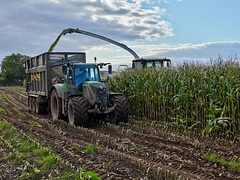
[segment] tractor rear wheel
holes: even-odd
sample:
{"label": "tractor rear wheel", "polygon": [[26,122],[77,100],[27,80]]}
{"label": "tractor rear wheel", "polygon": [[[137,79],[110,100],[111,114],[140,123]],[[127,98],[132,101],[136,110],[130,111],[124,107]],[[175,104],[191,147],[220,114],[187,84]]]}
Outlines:
{"label": "tractor rear wheel", "polygon": [[57,120],[63,118],[62,111],[61,99],[58,97],[57,93],[58,92],[54,89],[51,94],[51,113],[53,120]]}
{"label": "tractor rear wheel", "polygon": [[110,98],[110,103],[114,105],[116,105],[115,109],[110,115],[110,122],[112,123],[114,123],[119,124],[117,123],[122,122],[127,123],[128,121],[128,103],[125,96],[121,95],[115,95]]}
{"label": "tractor rear wheel", "polygon": [[87,100],[83,97],[75,96],[77,97],[72,97],[69,99],[68,108],[68,117],[70,125],[78,125],[82,126],[86,125],[89,119],[88,114],[88,104]]}

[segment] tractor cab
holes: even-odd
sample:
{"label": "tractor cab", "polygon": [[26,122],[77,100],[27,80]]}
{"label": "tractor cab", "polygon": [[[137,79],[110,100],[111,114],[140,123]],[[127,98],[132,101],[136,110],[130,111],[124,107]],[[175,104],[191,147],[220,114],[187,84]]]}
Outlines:
{"label": "tractor cab", "polygon": [[166,58],[162,59],[145,59],[141,58],[143,59],[136,59],[132,61],[132,67],[133,69],[137,69],[154,68],[158,68],[169,67],[171,64],[171,60]]}
{"label": "tractor cab", "polygon": [[[85,95],[86,96],[90,94],[95,93],[94,91],[95,87],[99,86],[101,89],[101,87],[106,88],[103,80],[101,79],[100,74],[99,68],[104,68],[102,67],[108,65],[108,75],[109,77],[112,73],[112,67],[110,63],[102,63],[98,64],[92,63],[75,63],[71,65],[69,64],[62,65],[62,70],[64,75],[65,73],[65,83],[70,85],[72,88],[72,90],[70,90],[71,94],[76,94],[80,93]],[[86,91],[88,89],[91,91]]]}
{"label": "tractor cab", "polygon": [[75,64],[74,67],[74,79],[73,77],[76,87],[80,87],[85,81],[91,81],[100,82],[100,77],[99,70],[97,66],[98,65],[92,64]]}

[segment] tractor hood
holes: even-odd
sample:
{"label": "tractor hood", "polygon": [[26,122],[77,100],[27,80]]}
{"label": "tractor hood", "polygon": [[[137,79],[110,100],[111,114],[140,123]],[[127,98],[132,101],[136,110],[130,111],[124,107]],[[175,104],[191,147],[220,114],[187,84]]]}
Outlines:
{"label": "tractor hood", "polygon": [[105,84],[103,83],[98,82],[94,81],[85,81],[83,84],[83,93],[86,99],[88,99],[90,105],[102,105],[107,106],[108,102],[108,92]]}
{"label": "tractor hood", "polygon": [[106,90],[106,85],[102,83],[98,83],[100,82],[96,83],[93,83],[89,84],[94,94],[95,94],[99,91],[104,90]]}

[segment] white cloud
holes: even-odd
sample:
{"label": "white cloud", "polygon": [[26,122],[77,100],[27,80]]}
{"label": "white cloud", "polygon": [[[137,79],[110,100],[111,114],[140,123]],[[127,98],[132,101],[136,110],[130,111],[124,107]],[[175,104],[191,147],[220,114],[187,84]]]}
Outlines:
{"label": "white cloud", "polygon": [[153,7],[150,9],[141,9],[141,3],[145,1],[136,0],[132,3],[125,0],[114,1],[108,0],[101,0],[96,2],[84,2],[86,1],[77,2],[81,8],[82,12],[82,16],[88,15],[91,21],[97,23],[101,22],[101,23],[106,24],[111,28],[120,34],[122,33],[131,34],[135,34],[135,39],[140,40],[147,39],[152,37],[156,37],[171,36],[173,35],[170,23],[165,21],[161,19],[161,15],[165,13],[165,9],[161,9],[158,7]]}
{"label": "white cloud", "polygon": [[92,46],[94,47],[89,47],[90,50],[95,51],[111,51],[111,49],[109,48],[102,47],[98,47]]}
{"label": "white cloud", "polygon": [[[14,52],[29,55],[36,55],[48,50],[51,44],[62,30],[68,28],[77,28],[96,33],[111,38],[120,42],[135,41],[143,41],[155,37],[173,36],[173,30],[170,23],[162,18],[162,15],[167,11],[151,4],[152,0],[120,0],[116,1],[108,0],[36,0],[15,0],[7,1],[3,1],[1,1],[0,12],[0,22],[1,26],[0,31],[0,50],[1,48],[0,61],[4,57]],[[79,35],[74,39],[72,43],[66,38],[62,38],[56,48],[57,51],[65,48],[74,51],[79,50],[79,46],[81,46],[83,50],[85,46],[97,45],[103,43],[102,41],[93,42],[96,41]],[[149,5],[147,9],[142,7],[142,3],[148,3]]]}
{"label": "white cloud", "polygon": [[51,2],[58,4],[60,4],[60,1],[58,0],[48,0]]}
{"label": "white cloud", "polygon": [[[166,3],[168,3],[172,0],[163,0],[165,4]],[[176,0],[174,1],[181,2],[182,2],[182,0]]]}
{"label": "white cloud", "polygon": [[216,60],[219,56],[223,58],[228,59],[235,58],[235,55],[240,55],[240,43],[238,42],[209,42],[211,43],[195,44],[188,44],[170,45],[166,44],[156,45],[144,45],[132,46],[133,49],[141,49],[141,53],[142,51],[144,53],[140,56],[151,58],[149,57],[156,57],[160,58],[167,57],[173,60],[173,61],[186,60],[208,60],[211,58]]}

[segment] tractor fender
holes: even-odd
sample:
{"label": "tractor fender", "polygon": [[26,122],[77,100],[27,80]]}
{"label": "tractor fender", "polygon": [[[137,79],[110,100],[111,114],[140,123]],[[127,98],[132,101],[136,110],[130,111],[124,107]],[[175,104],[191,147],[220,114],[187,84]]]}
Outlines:
{"label": "tractor fender", "polygon": [[56,89],[58,97],[62,99],[68,99],[70,95],[69,88],[70,87],[66,84],[54,84],[53,86],[52,84],[51,91],[52,93],[53,89]]}
{"label": "tractor fender", "polygon": [[50,90],[51,94],[53,90],[56,89],[58,97],[61,98],[63,97],[63,92],[61,86],[58,84],[54,84],[51,88],[51,92]]}

